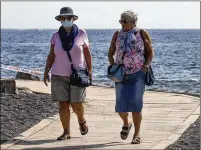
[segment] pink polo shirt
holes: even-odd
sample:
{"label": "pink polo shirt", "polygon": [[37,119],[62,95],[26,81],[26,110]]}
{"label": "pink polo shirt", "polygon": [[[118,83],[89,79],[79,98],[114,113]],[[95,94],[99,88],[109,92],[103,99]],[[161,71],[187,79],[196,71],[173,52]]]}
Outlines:
{"label": "pink polo shirt", "polygon": [[[50,42],[54,45],[54,49],[55,59],[51,69],[51,74],[55,75],[66,76],[70,76],[71,72],[71,66],[67,53],[62,47],[62,45],[58,32],[57,32],[53,34],[51,39]],[[74,41],[74,45],[70,51],[71,56],[73,65],[74,65],[75,69],[84,68],[86,68],[87,65],[86,64],[83,52],[83,47],[87,47],[89,44],[87,35],[85,30],[83,29],[79,29],[78,35],[75,37]]]}

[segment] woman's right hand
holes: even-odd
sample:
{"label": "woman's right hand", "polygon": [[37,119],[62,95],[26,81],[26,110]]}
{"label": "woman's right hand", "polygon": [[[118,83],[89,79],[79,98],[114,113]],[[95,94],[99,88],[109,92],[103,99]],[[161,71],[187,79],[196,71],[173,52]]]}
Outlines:
{"label": "woman's right hand", "polygon": [[49,78],[48,72],[45,71],[44,73],[44,77],[43,80],[45,85],[48,86],[47,81],[48,79],[48,83],[50,81]]}

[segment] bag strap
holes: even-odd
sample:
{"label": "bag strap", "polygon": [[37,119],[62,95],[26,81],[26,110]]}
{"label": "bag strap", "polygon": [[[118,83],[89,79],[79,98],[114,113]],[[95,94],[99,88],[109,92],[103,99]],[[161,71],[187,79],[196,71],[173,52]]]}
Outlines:
{"label": "bag strap", "polygon": [[143,29],[140,29],[140,34],[143,40],[144,44],[144,51],[145,49],[144,56],[146,62],[147,56],[147,51],[145,42],[146,38],[144,36],[143,31],[144,33]]}
{"label": "bag strap", "polygon": [[67,55],[71,64],[71,68],[72,72],[75,71],[74,64],[73,66],[71,55],[69,51],[65,51],[67,52]]}
{"label": "bag strap", "polygon": [[127,52],[124,52],[122,56],[122,64],[125,56],[125,55]]}

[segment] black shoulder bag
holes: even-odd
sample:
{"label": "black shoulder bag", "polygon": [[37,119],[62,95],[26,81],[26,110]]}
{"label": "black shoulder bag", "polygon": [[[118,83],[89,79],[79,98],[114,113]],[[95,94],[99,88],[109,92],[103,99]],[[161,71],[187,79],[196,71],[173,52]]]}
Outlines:
{"label": "black shoulder bag", "polygon": [[72,74],[70,76],[70,85],[81,87],[87,87],[91,85],[92,85],[92,81],[93,80],[89,79],[89,73],[87,68],[85,69],[76,70],[74,67],[73,62],[72,64],[72,59],[69,51],[66,51],[70,62],[71,62],[71,66]]}
{"label": "black shoulder bag", "polygon": [[[150,66],[147,71],[146,73],[145,84],[148,86],[150,86],[154,84],[155,78],[151,65]],[[140,33],[143,40],[145,46],[145,41],[142,31],[143,33],[142,29],[140,29]],[[145,62],[147,58],[147,54],[146,45],[145,47],[145,56],[144,54]]]}

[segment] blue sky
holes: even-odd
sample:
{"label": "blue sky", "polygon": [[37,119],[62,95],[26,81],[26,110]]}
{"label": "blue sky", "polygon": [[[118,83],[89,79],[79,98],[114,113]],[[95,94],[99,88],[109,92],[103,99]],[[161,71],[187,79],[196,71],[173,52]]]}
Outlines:
{"label": "blue sky", "polygon": [[60,8],[67,6],[73,8],[75,14],[79,16],[79,18],[76,22],[76,24],[83,28],[88,29],[102,29],[120,28],[120,24],[118,22],[121,13],[126,10],[132,10],[138,13],[138,25],[140,28],[157,29],[176,29],[185,28],[189,29],[200,28],[200,2],[133,2],[129,1],[125,2],[94,2],[90,1],[78,2],[65,2],[59,1],[61,2],[1,2],[1,28],[11,28],[24,29],[41,28],[56,29],[62,24],[54,19],[54,17],[59,14]]}

